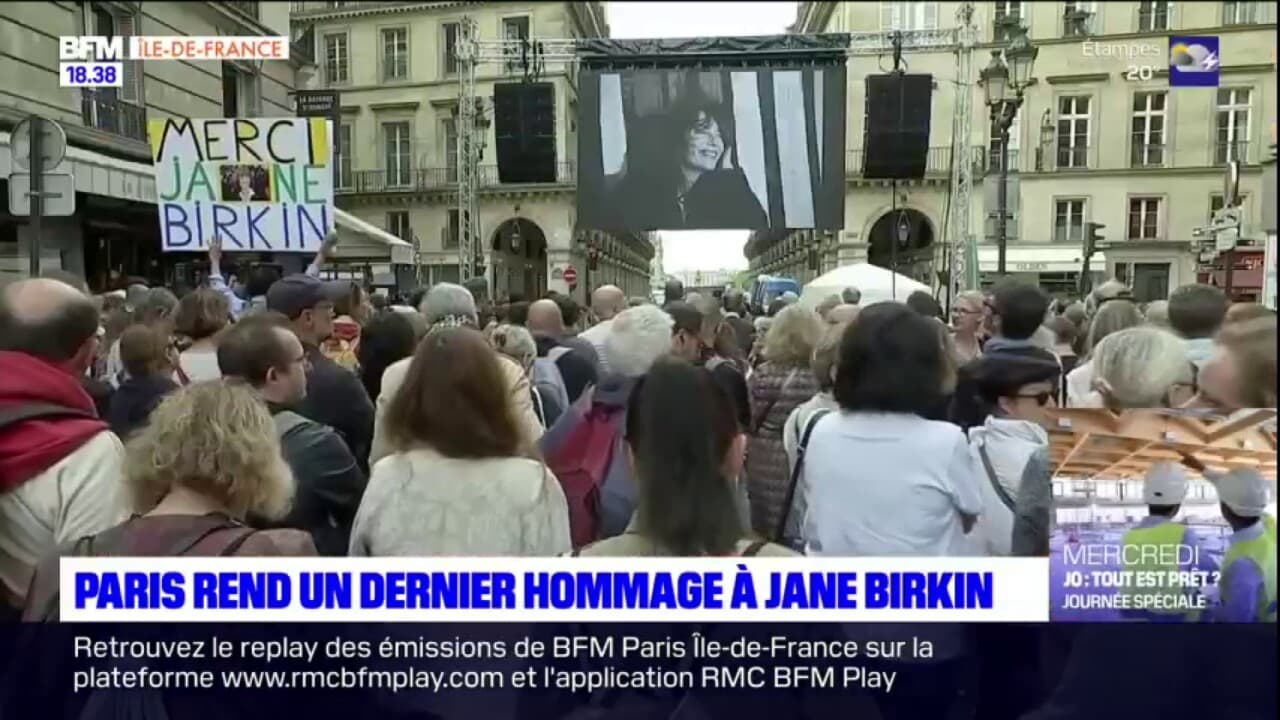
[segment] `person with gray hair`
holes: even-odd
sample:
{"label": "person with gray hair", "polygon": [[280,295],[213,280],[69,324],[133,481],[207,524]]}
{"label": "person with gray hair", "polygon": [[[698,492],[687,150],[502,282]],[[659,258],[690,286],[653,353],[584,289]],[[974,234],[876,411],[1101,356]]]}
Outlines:
{"label": "person with gray hair", "polygon": [[439,327],[456,327],[463,326],[479,329],[478,311],[475,299],[471,292],[463,286],[451,283],[438,283],[425,294],[419,309],[427,323],[430,331]]}
{"label": "person with gray hair", "polygon": [[[666,312],[652,304],[626,309],[616,316],[605,342],[606,353],[610,359],[610,370],[588,394],[588,399],[570,406],[539,441],[539,448],[553,470],[562,462],[574,460],[561,452],[574,452],[573,448],[566,449],[566,442],[587,420],[588,414],[611,423],[624,418],[633,390],[658,359],[668,354],[671,346],[674,319]],[[626,452],[613,452],[600,486],[600,507],[597,540],[617,536],[627,530],[636,508],[637,491]],[[613,425],[615,447],[622,439],[621,422]]]}
{"label": "person with gray hair", "polygon": [[862,295],[861,291],[858,288],[850,286],[845,288],[841,293],[841,299],[844,304],[859,305]]}
{"label": "person with gray hair", "polygon": [[499,354],[515,361],[530,379],[532,385],[530,397],[534,405],[534,410],[544,428],[551,427],[565,410],[557,397],[546,388],[537,385],[532,374],[532,367],[538,356],[538,348],[534,336],[527,328],[510,324],[501,324],[494,327],[489,336],[489,341]]}
{"label": "person with gray hair", "polygon": [[1168,330],[1171,329],[1169,317],[1169,302],[1161,299],[1148,303],[1144,310],[1144,317],[1146,324]]}
{"label": "person with gray hair", "polygon": [[1102,305],[1112,299],[1124,297],[1132,298],[1132,291],[1125,283],[1117,279],[1112,279],[1096,287],[1087,297],[1085,301],[1085,309],[1086,317],[1092,319]]}
{"label": "person with gray hair", "polygon": [[[420,311],[428,326],[427,337],[434,331],[450,327],[467,327],[479,332],[479,321],[475,298],[465,287],[451,283],[439,283],[431,288],[422,299]],[[531,450],[543,433],[543,428],[535,410],[531,394],[531,386],[524,369],[514,360],[496,351],[512,400],[518,423],[521,428],[523,444]],[[380,393],[375,403],[374,429],[369,458],[370,467],[391,453],[386,433],[385,414],[391,400],[403,384],[413,359],[411,355],[390,365],[383,374]]]}
{"label": "person with gray hair", "polygon": [[842,297],[837,294],[831,294],[819,302],[814,308],[817,313],[824,322],[828,322],[829,314],[833,309],[842,304]]}
{"label": "person with gray hair", "polygon": [[1093,359],[1094,350],[1106,337],[1117,332],[1142,325],[1144,321],[1142,314],[1135,303],[1129,297],[1115,296],[1102,304],[1091,319],[1087,339],[1085,345],[1086,355],[1084,360],[1068,373],[1066,381],[1068,406],[1088,406],[1081,403],[1093,402],[1087,399],[1094,392],[1093,381],[1095,374]]}
{"label": "person with gray hair", "polygon": [[1096,395],[1093,405],[1114,410],[1181,407],[1191,400],[1195,393],[1195,369],[1187,358],[1184,341],[1170,332],[1147,326],[1138,326],[1108,335],[1095,350],[1093,358],[1094,372],[1093,383]]}

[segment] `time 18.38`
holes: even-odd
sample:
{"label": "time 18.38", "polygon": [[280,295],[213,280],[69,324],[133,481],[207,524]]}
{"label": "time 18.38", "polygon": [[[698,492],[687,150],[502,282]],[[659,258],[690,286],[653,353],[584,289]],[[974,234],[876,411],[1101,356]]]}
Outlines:
{"label": "time 18.38", "polygon": [[82,87],[86,88],[105,87],[121,87],[123,79],[122,63],[64,62],[60,64],[60,86],[65,87]]}

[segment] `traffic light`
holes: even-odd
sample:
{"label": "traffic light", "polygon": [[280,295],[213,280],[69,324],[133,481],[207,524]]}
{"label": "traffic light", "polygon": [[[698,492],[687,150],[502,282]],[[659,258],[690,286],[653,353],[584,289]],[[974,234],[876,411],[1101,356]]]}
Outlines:
{"label": "traffic light", "polygon": [[1100,231],[1106,228],[1104,224],[1089,221],[1086,225],[1084,252],[1085,258],[1092,257],[1098,250],[1098,244],[1105,242],[1105,238],[1100,235]]}

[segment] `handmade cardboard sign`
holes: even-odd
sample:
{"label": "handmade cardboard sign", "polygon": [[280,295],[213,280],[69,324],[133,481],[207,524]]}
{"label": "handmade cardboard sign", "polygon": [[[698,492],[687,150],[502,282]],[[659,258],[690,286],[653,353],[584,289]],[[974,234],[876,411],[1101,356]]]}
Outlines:
{"label": "handmade cardboard sign", "polygon": [[172,119],[148,121],[148,131],[155,171],[162,250],[168,252],[205,252],[209,238],[220,238],[224,251],[316,253],[334,222],[331,121],[323,118],[284,118],[253,119],[233,118],[201,120]]}

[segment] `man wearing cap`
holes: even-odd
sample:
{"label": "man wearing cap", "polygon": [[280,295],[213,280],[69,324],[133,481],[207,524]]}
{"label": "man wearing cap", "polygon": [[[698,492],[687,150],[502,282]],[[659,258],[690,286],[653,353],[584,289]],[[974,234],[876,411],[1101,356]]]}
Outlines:
{"label": "man wearing cap", "polygon": [[[1129,571],[1131,578],[1148,577],[1180,571],[1211,572],[1216,569],[1202,539],[1193,529],[1174,520],[1187,493],[1189,482],[1183,467],[1171,462],[1160,462],[1149,467],[1142,492],[1150,514],[1124,535],[1124,570]],[[1136,587],[1131,584],[1124,587],[1121,592],[1130,597],[1130,607],[1122,608],[1121,614],[1124,618],[1160,622],[1176,622],[1197,621],[1200,617],[1200,611],[1187,608],[1197,601],[1179,601],[1178,596],[1192,593],[1195,588],[1166,585],[1162,587]],[[1162,596],[1164,601],[1154,601],[1156,596]]]}
{"label": "man wearing cap", "polygon": [[293,274],[271,284],[266,297],[268,309],[285,314],[304,349],[312,370],[308,373],[306,398],[294,409],[303,416],[331,427],[341,435],[366,476],[373,431],[374,408],[363,385],[357,376],[324,356],[318,347],[332,332],[335,302],[350,292],[350,281],[322,281],[307,274]]}
{"label": "man wearing cap", "polygon": [[1220,475],[1207,475],[1216,485],[1222,514],[1233,530],[1222,565],[1219,588],[1220,606],[1213,611],[1214,620],[1221,622],[1260,622],[1275,623],[1277,619],[1277,546],[1274,521],[1267,522],[1268,487],[1266,481],[1256,470],[1239,468]]}

